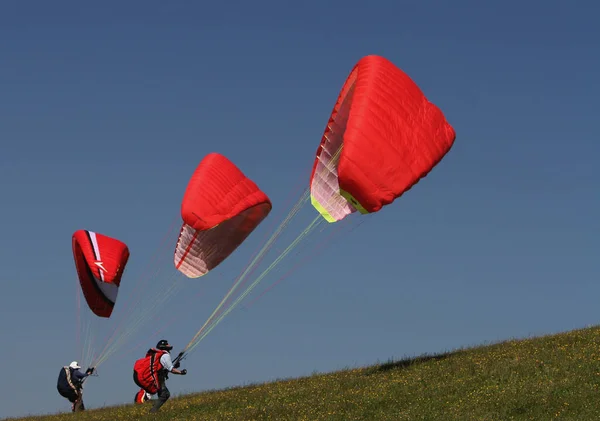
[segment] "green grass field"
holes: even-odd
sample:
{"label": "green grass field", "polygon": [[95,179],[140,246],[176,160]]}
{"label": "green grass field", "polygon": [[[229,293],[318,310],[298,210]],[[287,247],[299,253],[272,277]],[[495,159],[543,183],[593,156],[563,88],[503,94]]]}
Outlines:
{"label": "green grass field", "polygon": [[70,419],[107,421],[152,419],[157,420],[304,420],[412,420],[476,420],[480,421],[517,420],[600,420],[600,326],[555,335],[523,340],[513,340],[491,345],[459,350],[437,355],[427,356],[300,378],[177,397],[168,401],[157,415],[148,414],[151,403],[90,410],[83,412],[23,418],[19,420],[57,421]]}

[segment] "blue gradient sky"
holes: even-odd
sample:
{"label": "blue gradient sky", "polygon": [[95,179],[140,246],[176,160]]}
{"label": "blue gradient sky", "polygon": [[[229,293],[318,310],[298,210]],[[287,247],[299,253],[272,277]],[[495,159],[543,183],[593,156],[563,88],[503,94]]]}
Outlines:
{"label": "blue gradient sky", "polygon": [[[431,353],[491,341],[563,331],[598,323],[600,195],[598,108],[600,104],[599,3],[591,1],[490,2],[457,0],[451,2],[383,1],[307,1],[296,4],[267,0],[252,2],[133,2],[21,1],[0,4],[0,187],[1,337],[13,367],[5,366],[0,416],[69,410],[68,402],[56,394],[55,383],[59,368],[76,358],[74,271],[69,240],[74,231],[83,227],[126,240],[133,253],[127,273],[138,278],[177,213],[187,179],[201,158],[211,150],[225,154],[261,186],[274,202],[274,218],[285,213],[285,201],[310,165],[339,89],[353,64],[365,54],[382,54],[408,73],[443,111],[457,132],[457,143],[443,162],[422,183],[300,270],[247,310],[234,311],[212,331],[185,363],[190,375],[169,379],[172,394],[308,374],[426,352]],[[132,401],[136,388],[131,379],[132,362],[157,341],[152,337],[138,351],[109,360],[85,388],[88,407]],[[180,349],[198,329],[232,281],[207,277],[191,283],[206,282],[209,293],[199,298],[193,312],[164,335]],[[226,263],[225,271],[237,274],[267,232],[263,225]],[[167,317],[176,314],[175,300],[163,309]]]}

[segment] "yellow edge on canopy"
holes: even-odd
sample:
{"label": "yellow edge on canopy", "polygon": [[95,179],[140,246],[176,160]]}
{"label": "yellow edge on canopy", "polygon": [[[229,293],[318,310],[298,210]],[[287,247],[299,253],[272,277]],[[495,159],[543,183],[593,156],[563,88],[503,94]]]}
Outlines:
{"label": "yellow edge on canopy", "polygon": [[369,213],[352,195],[342,189],[340,189],[340,195],[345,199],[355,208],[362,214],[369,214]]}
{"label": "yellow edge on canopy", "polygon": [[332,223],[336,222],[336,221],[315,198],[311,193],[311,203],[316,210],[320,213],[327,222]]}

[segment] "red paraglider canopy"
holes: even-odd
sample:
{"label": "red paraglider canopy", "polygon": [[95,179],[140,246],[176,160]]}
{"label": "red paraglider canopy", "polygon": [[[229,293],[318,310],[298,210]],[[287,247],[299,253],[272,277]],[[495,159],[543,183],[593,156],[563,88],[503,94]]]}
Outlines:
{"label": "red paraglider canopy", "polygon": [[97,316],[107,318],[111,315],[115,304],[122,275],[129,257],[129,251],[126,244],[116,239],[87,230],[78,230],[72,236],[72,246],[74,259],[83,294],[89,307]]}
{"label": "red paraglider canopy", "polygon": [[187,276],[193,278],[202,276],[218,265],[232,253],[262,221],[271,211],[272,205],[267,195],[225,156],[215,153],[210,153],[202,160],[191,177],[185,192],[181,208],[183,222],[175,252],[174,261],[176,268]]}
{"label": "red paraglider canopy", "polygon": [[311,202],[329,222],[339,221],[357,209],[362,213],[376,212],[399,197],[430,172],[452,147],[456,134],[438,107],[428,101],[418,86],[406,74],[385,58],[373,55],[363,58],[355,65],[341,90],[318,149],[311,176]]}

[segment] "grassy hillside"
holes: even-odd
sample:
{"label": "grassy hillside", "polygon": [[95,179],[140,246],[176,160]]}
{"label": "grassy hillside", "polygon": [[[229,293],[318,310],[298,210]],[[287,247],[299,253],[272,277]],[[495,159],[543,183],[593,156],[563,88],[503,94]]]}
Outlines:
{"label": "grassy hillside", "polygon": [[[600,327],[593,327],[556,335],[524,340],[514,340],[488,346],[466,349],[433,356],[427,356],[327,374],[173,398],[154,417],[147,414],[150,404],[125,406],[86,411],[75,415],[78,420],[100,420],[107,421],[153,419],[158,420],[311,420],[461,420],[493,421],[502,420],[600,420]],[[72,413],[51,416],[22,418],[28,420],[58,421],[75,419]]]}

